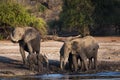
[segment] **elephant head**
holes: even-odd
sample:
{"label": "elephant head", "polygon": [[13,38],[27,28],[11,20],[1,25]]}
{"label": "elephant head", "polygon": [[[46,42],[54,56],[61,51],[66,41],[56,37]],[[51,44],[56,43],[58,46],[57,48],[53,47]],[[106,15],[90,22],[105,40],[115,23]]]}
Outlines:
{"label": "elephant head", "polygon": [[64,63],[65,65],[67,61],[70,53],[71,51],[71,41],[66,41],[64,44]]}
{"label": "elephant head", "polygon": [[63,68],[65,68],[65,66],[68,60],[70,52],[71,52],[71,42],[69,41],[65,41],[60,51],[60,66],[63,71]]}
{"label": "elephant head", "polygon": [[24,36],[24,32],[25,32],[23,28],[21,27],[16,27],[12,32],[10,36],[13,43],[14,42],[19,42],[17,41],[22,40],[23,36]]}

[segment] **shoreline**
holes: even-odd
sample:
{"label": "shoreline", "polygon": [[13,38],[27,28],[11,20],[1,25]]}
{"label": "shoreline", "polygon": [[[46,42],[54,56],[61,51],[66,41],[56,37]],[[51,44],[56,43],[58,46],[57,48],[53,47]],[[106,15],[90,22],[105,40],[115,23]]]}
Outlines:
{"label": "shoreline", "polygon": [[[1,64],[0,69],[0,77],[4,76],[8,77],[17,76],[34,75],[35,75],[38,73],[30,71],[29,70],[27,67],[23,66],[18,44],[15,44],[9,41],[0,41],[0,66]],[[99,51],[98,52],[98,64],[99,62],[98,69],[100,69],[96,71],[92,70],[87,72],[90,73],[106,71],[116,71],[120,72],[120,66],[119,68],[120,64],[120,37],[115,38],[111,38],[110,40],[110,37],[106,38],[107,37],[96,37],[97,41],[98,40],[100,47]],[[62,72],[59,67],[59,51],[63,43],[63,42],[54,41],[50,40],[50,41],[41,42],[41,54],[45,54],[48,58],[50,62],[50,71],[46,71],[42,74],[49,73],[69,73],[66,71]]]}

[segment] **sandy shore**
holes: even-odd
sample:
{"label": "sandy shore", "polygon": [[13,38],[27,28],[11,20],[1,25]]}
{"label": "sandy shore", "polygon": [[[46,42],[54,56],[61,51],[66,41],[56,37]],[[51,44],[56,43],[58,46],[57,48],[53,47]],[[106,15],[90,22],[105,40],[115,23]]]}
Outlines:
{"label": "sandy shore", "polygon": [[[29,69],[27,67],[23,66],[22,61],[21,54],[20,56],[19,48],[18,44],[15,44],[9,41],[0,41],[0,76],[9,76],[26,75],[33,75],[37,73],[35,72],[29,71]],[[98,71],[105,71],[103,70],[112,71],[120,71],[120,66],[119,68],[120,64],[120,37],[96,37],[97,41],[98,40],[100,47],[98,53]],[[41,43],[41,53],[46,55],[50,61],[52,61],[55,65],[54,64],[51,68],[55,66],[56,68],[57,66],[56,70],[51,71],[55,73],[59,67],[59,51],[63,43],[64,42],[52,41],[46,41]]]}

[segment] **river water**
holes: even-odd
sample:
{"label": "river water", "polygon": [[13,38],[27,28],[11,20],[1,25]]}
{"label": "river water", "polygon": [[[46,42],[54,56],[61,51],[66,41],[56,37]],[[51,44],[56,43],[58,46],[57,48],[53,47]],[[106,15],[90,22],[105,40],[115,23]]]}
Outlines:
{"label": "river water", "polygon": [[9,77],[5,78],[0,78],[0,80],[120,80],[120,72],[97,72],[99,73],[89,74],[47,74],[41,75],[29,76],[25,76],[11,77],[7,78]]}

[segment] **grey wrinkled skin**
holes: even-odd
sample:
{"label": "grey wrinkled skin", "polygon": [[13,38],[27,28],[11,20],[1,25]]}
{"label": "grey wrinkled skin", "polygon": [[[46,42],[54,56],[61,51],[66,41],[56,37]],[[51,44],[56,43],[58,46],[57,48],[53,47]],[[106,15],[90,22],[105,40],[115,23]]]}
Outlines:
{"label": "grey wrinkled skin", "polygon": [[[48,69],[49,66],[48,58],[45,55],[44,56],[42,54],[39,54],[39,55],[36,54],[30,54],[27,56],[28,64],[31,71],[35,71],[35,69],[36,67],[35,66],[38,65],[38,70],[39,72],[43,70],[44,64],[46,67]],[[39,59],[39,61],[37,62],[37,55]],[[38,64],[39,63],[39,64]]]}
{"label": "grey wrinkled skin", "polygon": [[[94,64],[94,68],[97,69],[97,55],[99,46],[96,40],[91,36],[87,36],[81,39],[76,39],[72,41],[72,54],[78,54],[80,56],[82,63],[82,69],[84,65],[85,70],[88,70],[90,68],[92,68],[92,61]],[[75,71],[77,71],[77,62],[73,61],[73,65],[75,66]],[[88,68],[88,64],[87,59],[89,59],[89,68]]]}
{"label": "grey wrinkled skin", "polygon": [[26,51],[30,54],[31,54],[35,53],[39,55],[40,53],[40,42],[41,38],[39,32],[35,29],[31,27],[16,27],[12,32],[10,36],[11,37],[11,41],[15,43],[19,43],[20,51],[23,61],[24,64],[27,65],[27,59],[26,61],[25,51]]}
{"label": "grey wrinkled skin", "polygon": [[[70,63],[69,67],[71,68],[73,65],[74,70],[77,71],[78,67],[78,59],[80,59],[81,63],[81,69],[86,68],[84,69],[88,70],[87,59],[89,59],[89,68],[91,68],[92,64],[92,59],[94,59],[94,68],[97,68],[97,54],[99,46],[95,39],[91,36],[86,36],[88,37],[80,38],[79,38],[71,40],[64,42],[64,43],[60,50],[60,68],[63,70],[68,60],[69,60],[69,65]],[[70,53],[71,53],[71,57],[69,58]]]}
{"label": "grey wrinkled skin", "polygon": [[71,42],[69,41],[65,41],[60,50],[60,66],[61,70],[64,70],[66,64],[68,60],[69,55],[71,51]]}

